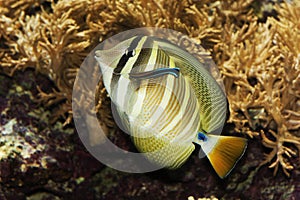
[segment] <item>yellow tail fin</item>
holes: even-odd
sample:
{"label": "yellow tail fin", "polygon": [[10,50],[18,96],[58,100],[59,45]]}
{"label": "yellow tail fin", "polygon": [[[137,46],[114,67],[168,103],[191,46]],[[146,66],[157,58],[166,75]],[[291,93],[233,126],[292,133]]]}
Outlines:
{"label": "yellow tail fin", "polygon": [[204,152],[207,156],[216,172],[220,178],[225,178],[230,172],[234,167],[237,162],[241,157],[244,153],[247,145],[247,140],[244,138],[228,136],[207,135],[207,141],[202,143],[201,146]]}

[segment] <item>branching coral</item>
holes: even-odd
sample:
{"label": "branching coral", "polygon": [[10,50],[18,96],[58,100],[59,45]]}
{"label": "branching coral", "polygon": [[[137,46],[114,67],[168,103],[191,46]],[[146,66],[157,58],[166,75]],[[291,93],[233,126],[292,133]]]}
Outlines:
{"label": "branching coral", "polygon": [[52,2],[49,0],[21,0],[23,1],[16,0],[13,0],[9,1],[1,1],[0,4],[0,12],[1,14],[5,14],[7,17],[14,18],[20,15],[22,13],[20,12],[25,12],[28,14],[33,14],[38,10],[40,10],[41,6],[46,5],[46,4]]}
{"label": "branching coral", "polygon": [[[53,4],[53,13],[49,13],[42,9],[42,11],[33,16],[26,15],[24,11],[16,14],[20,14],[15,19],[11,19],[2,14],[1,21],[1,34],[5,41],[4,45],[8,45],[1,57],[1,65],[3,70],[12,75],[15,70],[29,67],[33,67],[39,72],[46,75],[55,82],[58,89],[57,91],[53,90],[53,94],[47,95],[40,90],[40,100],[48,105],[63,101],[66,101],[66,104],[62,104],[56,111],[56,117],[67,112],[71,113],[70,100],[74,80],[77,74],[77,70],[86,54],[84,51],[90,44],[89,36],[86,30],[79,30],[81,28],[71,16],[74,12],[70,10],[66,12],[59,9],[63,2],[59,4]],[[21,5],[26,8],[25,2]],[[68,120],[72,119],[69,116]]]}
{"label": "branching coral", "polygon": [[[210,16],[209,11],[212,7],[205,6],[205,10],[197,10],[196,5],[188,1],[179,1],[173,0],[171,1],[142,1],[128,2],[124,3],[123,1],[106,1],[105,7],[96,17],[93,13],[88,15],[88,21],[90,28],[99,34],[101,39],[110,36],[115,33],[132,28],[145,27],[158,27],[174,29],[182,32],[192,37],[204,40],[206,43],[210,42],[214,44],[220,40],[218,40],[220,29],[213,26],[213,16]],[[100,3],[96,2],[94,7],[101,7]]]}
{"label": "branching coral", "polygon": [[[286,175],[290,175],[288,171],[294,168],[289,162],[288,158],[296,154],[296,150],[286,143],[294,144],[296,148],[300,151],[300,139],[299,135],[300,113],[299,78],[300,74],[299,67],[299,57],[300,53],[299,42],[300,24],[296,24],[300,9],[299,5],[282,4],[283,7],[277,7],[280,21],[269,18],[265,24],[256,24],[254,23],[237,28],[233,26],[229,27],[224,34],[224,42],[218,46],[221,52],[227,52],[219,55],[221,73],[225,76],[225,86],[227,89],[231,113],[229,121],[235,123],[235,131],[247,133],[251,137],[259,134],[256,130],[261,128],[261,135],[263,144],[267,147],[273,149],[262,164],[274,161],[269,167],[275,168],[274,173],[276,173],[279,165],[281,165]],[[263,132],[267,130],[269,137]]]}
{"label": "branching coral", "polygon": [[[15,70],[23,69],[30,67],[50,78],[56,86],[51,93],[47,93],[37,86],[39,91],[39,101],[48,106],[55,105],[54,116],[54,121],[60,116],[66,117],[66,124],[70,121],[72,116],[71,105],[72,88],[78,69],[84,58],[99,42],[119,32],[133,28],[148,26],[170,28],[186,34],[208,50],[204,53],[208,57],[210,52],[222,74],[230,105],[231,114],[228,122],[235,124],[235,132],[244,133],[251,137],[261,136],[263,145],[273,150],[267,155],[263,164],[273,162],[270,166],[275,168],[275,174],[280,164],[283,168],[284,172],[288,175],[293,166],[289,157],[300,153],[300,112],[300,69],[299,65],[300,53],[300,6],[299,2],[278,4],[274,9],[278,14],[275,19],[270,16],[265,23],[260,23],[252,8],[254,1],[194,1],[190,0],[154,1],[79,0],[75,1],[62,0],[57,2],[44,0],[31,0],[17,1],[13,0],[8,3],[0,2],[0,66],[0,70],[12,76]],[[98,89],[97,110],[106,110],[99,113],[101,121],[109,127],[113,126],[109,110],[105,92],[101,83]],[[89,102],[81,102],[88,106]]]}

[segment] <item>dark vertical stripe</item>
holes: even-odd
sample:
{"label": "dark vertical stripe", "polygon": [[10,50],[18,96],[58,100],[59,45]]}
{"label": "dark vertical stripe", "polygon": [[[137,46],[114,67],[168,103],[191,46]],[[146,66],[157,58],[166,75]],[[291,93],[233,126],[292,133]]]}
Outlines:
{"label": "dark vertical stripe", "polygon": [[133,66],[131,70],[131,72],[144,72],[145,68],[146,68],[150,58],[152,52],[153,46],[153,40],[152,40],[147,37],[147,38],[142,46],[141,50],[136,61]]}
{"label": "dark vertical stripe", "polygon": [[114,73],[120,73],[126,64],[129,59],[129,58],[133,56],[131,52],[136,48],[139,42],[142,38],[142,36],[137,36],[131,43],[127,50],[127,54],[124,52],[123,56],[121,58],[118,63],[116,68],[114,69]]}
{"label": "dark vertical stripe", "polygon": [[[133,55],[128,52],[132,52],[137,46],[139,42],[142,38],[142,36],[136,36],[132,41],[127,49],[127,55],[124,51],[124,53],[120,59],[115,69],[114,68],[114,73],[120,73],[128,61],[131,56]],[[120,75],[116,74],[114,74],[112,75],[111,86],[111,90],[115,89],[114,86],[117,85],[118,82],[120,78]]]}

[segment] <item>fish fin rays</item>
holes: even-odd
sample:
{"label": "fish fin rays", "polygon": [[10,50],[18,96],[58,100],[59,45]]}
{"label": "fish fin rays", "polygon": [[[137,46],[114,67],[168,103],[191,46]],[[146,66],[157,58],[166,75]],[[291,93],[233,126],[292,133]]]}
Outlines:
{"label": "fish fin rays", "polygon": [[247,140],[244,138],[238,137],[226,136],[208,135],[208,139],[207,142],[205,142],[201,143],[201,147],[207,156],[216,172],[220,178],[225,178],[231,171],[234,167],[235,165],[244,153],[247,146]]}

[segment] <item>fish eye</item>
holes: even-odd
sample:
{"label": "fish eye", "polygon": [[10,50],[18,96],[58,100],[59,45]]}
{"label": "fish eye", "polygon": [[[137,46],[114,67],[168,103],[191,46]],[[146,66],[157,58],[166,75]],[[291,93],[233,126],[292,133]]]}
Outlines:
{"label": "fish eye", "polygon": [[133,48],[132,52],[132,56],[135,56],[135,50]]}
{"label": "fish eye", "polygon": [[125,55],[131,57],[133,57],[135,54],[135,50],[134,49],[132,50],[126,49],[125,51]]}

